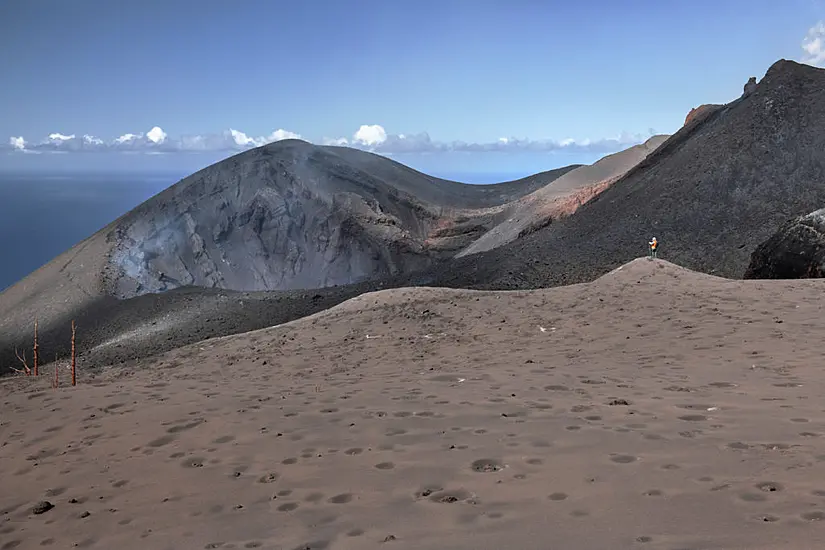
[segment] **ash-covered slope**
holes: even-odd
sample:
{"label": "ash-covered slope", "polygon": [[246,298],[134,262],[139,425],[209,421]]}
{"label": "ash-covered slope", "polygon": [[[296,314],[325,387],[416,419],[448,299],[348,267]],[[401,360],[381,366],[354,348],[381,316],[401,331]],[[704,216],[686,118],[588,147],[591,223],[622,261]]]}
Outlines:
{"label": "ash-covered slope", "polygon": [[[495,185],[470,185],[433,178],[378,155],[347,148],[315,146],[299,140],[286,140],[241,153],[189,176],[144,203],[0,294],[0,372],[6,360],[15,362],[13,348],[30,337],[34,317],[39,318],[43,348],[52,340],[64,352],[71,318],[83,323],[80,333],[85,348],[122,337],[134,330],[160,338],[172,313],[177,327],[188,327],[183,310],[197,316],[206,311],[212,320],[201,334],[218,335],[225,331],[255,328],[328,305],[340,296],[349,297],[355,288],[323,291],[325,299],[267,314],[264,310],[275,301],[296,305],[303,293],[243,297],[243,291],[281,291],[342,285],[408,274],[454,252],[429,238],[448,219],[462,213],[498,207],[544,186],[577,165]],[[133,302],[121,301],[181,287],[204,287],[216,290],[200,294],[196,291]],[[240,296],[231,308],[236,316],[220,314],[226,296]],[[474,225],[463,232],[473,238]],[[252,318],[249,325],[237,320],[242,317]]]}
{"label": "ash-covered slope", "polygon": [[425,242],[433,226],[453,209],[487,207],[510,201],[555,178],[555,173],[527,182],[515,182],[489,188],[437,180],[384,158],[352,149],[319,147],[297,140],[287,140],[252,150],[218,163],[187,178],[130,212],[114,227],[109,284],[114,296],[128,297],[190,285],[250,291],[325,287],[406,273],[426,267],[438,254],[427,247]]}
{"label": "ash-covered slope", "polygon": [[[93,281],[81,276],[85,294],[110,294],[123,298],[190,285],[241,290],[264,290],[323,287],[396,274],[424,267],[436,254],[423,244],[434,222],[453,209],[486,207],[513,200],[567,172],[563,169],[504,184],[484,187],[439,180],[363,151],[314,146],[298,140],[287,140],[236,155],[188,177],[144,203],[63,256],[59,270],[69,275],[76,268],[95,264]],[[23,284],[28,289],[46,274],[42,273]]]}
{"label": "ash-covered slope", "polygon": [[825,70],[783,60],[772,65],[758,85],[748,87],[742,97],[724,106],[704,110],[630,172],[568,218],[499,249],[450,262],[420,281],[439,286],[468,286],[484,288],[529,288],[589,280],[646,252],[646,242],[655,234],[661,243],[660,256],[694,270],[735,278],[741,277],[749,263],[751,252],[788,219],[813,211],[825,203]]}
{"label": "ash-covered slope", "polygon": [[541,188],[515,201],[508,209],[506,218],[475,241],[457,255],[462,256],[482,252],[505,245],[537,229],[545,226],[561,216],[571,214],[583,203],[605,189],[635,166],[650,154],[670,136],[664,135],[656,135],[643,143],[605,157],[590,165],[581,166],[561,176],[550,185]]}

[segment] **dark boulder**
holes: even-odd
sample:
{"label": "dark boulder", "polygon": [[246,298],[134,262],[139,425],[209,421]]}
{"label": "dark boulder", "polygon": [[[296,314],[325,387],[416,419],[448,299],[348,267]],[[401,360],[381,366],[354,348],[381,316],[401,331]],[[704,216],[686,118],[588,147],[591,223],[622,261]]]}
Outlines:
{"label": "dark boulder", "polygon": [[756,248],[752,254],[750,263],[744,275],[744,279],[781,279],[820,278],[825,277],[825,207],[806,215],[795,218],[786,223],[772,236]]}

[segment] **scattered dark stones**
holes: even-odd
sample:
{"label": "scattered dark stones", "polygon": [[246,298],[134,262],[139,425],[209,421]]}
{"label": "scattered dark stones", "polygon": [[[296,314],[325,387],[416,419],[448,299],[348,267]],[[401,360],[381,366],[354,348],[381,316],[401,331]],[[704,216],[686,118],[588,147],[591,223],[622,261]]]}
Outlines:
{"label": "scattered dark stones", "polygon": [[204,459],[200,457],[192,457],[194,458],[189,458],[183,461],[181,465],[186,468],[202,468],[204,465]]}
{"label": "scattered dark stones", "polygon": [[42,514],[47,512],[55,507],[51,502],[47,501],[41,501],[34,506],[31,510],[33,514],[38,515]]}
{"label": "scattered dark stones", "polygon": [[503,465],[498,461],[494,459],[479,459],[474,461],[471,466],[474,471],[484,473],[496,472],[503,469]]}
{"label": "scattered dark stones", "polygon": [[269,473],[264,475],[259,478],[259,483],[265,483],[263,484],[273,483],[277,481],[279,477],[277,473]]}
{"label": "scattered dark stones", "polygon": [[456,489],[454,490],[444,490],[433,493],[428,497],[431,502],[449,504],[467,500],[471,495],[468,491],[461,489]]}
{"label": "scattered dark stones", "polygon": [[781,484],[773,482],[763,482],[756,485],[756,488],[764,492],[776,492],[780,491],[784,488]]}

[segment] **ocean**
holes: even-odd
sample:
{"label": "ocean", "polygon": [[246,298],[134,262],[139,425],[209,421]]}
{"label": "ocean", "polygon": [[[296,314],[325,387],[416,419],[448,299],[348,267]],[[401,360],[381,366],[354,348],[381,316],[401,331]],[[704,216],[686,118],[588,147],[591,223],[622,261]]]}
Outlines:
{"label": "ocean", "polygon": [[[136,174],[132,173],[16,173],[0,171],[0,249],[3,259],[0,263],[0,292],[143,202],[187,175],[168,173]],[[516,179],[528,175],[508,173],[433,173],[438,177],[475,184],[485,184]]]}
{"label": "ocean", "polygon": [[13,284],[149,198],[179,180],[184,175],[162,174],[141,175],[131,174],[70,174],[0,173],[0,249],[2,256],[0,263],[0,291]]}

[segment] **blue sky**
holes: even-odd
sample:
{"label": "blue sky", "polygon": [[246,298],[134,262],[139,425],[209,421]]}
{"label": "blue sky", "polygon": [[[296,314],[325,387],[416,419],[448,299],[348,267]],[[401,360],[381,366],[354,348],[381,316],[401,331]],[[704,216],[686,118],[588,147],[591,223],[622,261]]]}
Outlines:
{"label": "blue sky", "polygon": [[316,143],[340,142],[383,153],[427,172],[530,172],[576,162],[588,162],[657,133],[673,133],[693,106],[736,99],[749,76],[760,78],[774,61],[782,58],[821,63],[825,27],[815,27],[825,16],[825,4],[812,0],[577,1],[531,0],[264,1],[172,0],[6,0],[0,3],[0,68],[0,168],[192,170],[261,142],[296,135]]}

